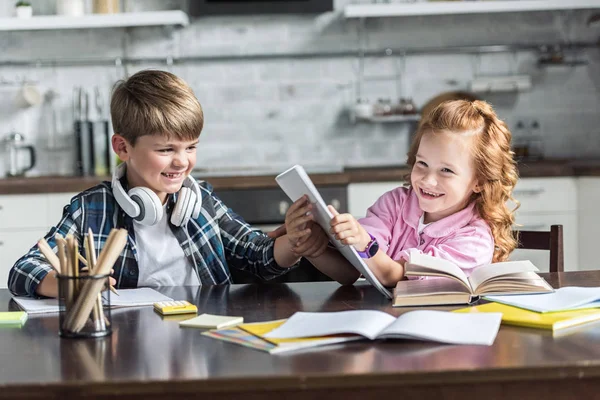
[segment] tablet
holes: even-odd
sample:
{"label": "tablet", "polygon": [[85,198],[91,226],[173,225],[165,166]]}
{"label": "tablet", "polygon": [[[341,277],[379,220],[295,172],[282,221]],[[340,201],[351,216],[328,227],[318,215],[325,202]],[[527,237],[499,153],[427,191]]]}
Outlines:
{"label": "tablet", "polygon": [[304,195],[307,195],[311,203],[315,205],[315,220],[329,236],[330,240],[345,258],[374,286],[387,298],[392,299],[392,293],[381,284],[357,252],[353,246],[343,244],[336,239],[334,235],[330,233],[330,222],[333,216],[316,188],[302,166],[296,165],[291,168],[278,175],[275,179],[278,184],[290,199],[294,202]]}

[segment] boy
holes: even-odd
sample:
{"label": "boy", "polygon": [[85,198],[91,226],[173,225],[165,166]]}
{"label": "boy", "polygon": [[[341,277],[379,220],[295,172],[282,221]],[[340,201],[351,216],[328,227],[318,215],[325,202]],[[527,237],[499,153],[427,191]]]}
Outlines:
{"label": "boy", "polygon": [[[209,183],[196,181],[189,176],[196,162],[196,149],[204,121],[202,109],[192,90],[183,80],[168,72],[152,70],[137,73],[116,86],[111,99],[111,116],[115,133],[112,139],[112,148],[123,162],[117,169],[112,182],[104,182],[75,196],[64,209],[62,219],[44,238],[56,252],[55,234],[74,235],[81,250],[83,237],[91,227],[98,254],[102,250],[111,228],[125,228],[128,232],[128,242],[115,264],[110,283],[121,289],[142,286],[203,285],[231,283],[229,267],[245,269],[266,280],[285,273],[303,256],[321,255],[326,246],[325,234],[319,229],[313,229],[309,238],[298,243],[282,235],[275,239],[254,230],[215,196]],[[58,297],[57,279],[36,245],[13,265],[9,275],[8,286],[14,295]]]}

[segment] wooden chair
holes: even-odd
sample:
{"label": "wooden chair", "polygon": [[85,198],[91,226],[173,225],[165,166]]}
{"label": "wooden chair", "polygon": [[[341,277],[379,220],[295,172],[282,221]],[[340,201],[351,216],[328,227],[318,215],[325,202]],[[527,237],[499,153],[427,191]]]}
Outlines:
{"label": "wooden chair", "polygon": [[549,231],[513,231],[514,236],[518,242],[518,249],[525,249],[546,250],[550,250],[550,272],[564,272],[564,258],[563,235],[563,225],[552,225]]}

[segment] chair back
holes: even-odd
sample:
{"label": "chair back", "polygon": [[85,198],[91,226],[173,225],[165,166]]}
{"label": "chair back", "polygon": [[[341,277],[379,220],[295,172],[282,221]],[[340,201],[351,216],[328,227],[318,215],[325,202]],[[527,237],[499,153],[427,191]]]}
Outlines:
{"label": "chair back", "polygon": [[549,231],[513,231],[514,236],[518,242],[517,249],[525,249],[546,250],[550,250],[550,272],[564,272],[564,257],[563,234],[563,225],[552,225]]}

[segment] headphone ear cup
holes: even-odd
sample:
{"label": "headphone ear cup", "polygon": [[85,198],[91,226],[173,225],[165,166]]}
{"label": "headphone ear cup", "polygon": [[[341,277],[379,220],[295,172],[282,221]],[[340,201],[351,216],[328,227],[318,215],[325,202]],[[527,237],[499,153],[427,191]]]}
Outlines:
{"label": "headphone ear cup", "polygon": [[187,205],[182,223],[182,225],[186,225],[189,221],[191,217],[195,207],[197,195],[191,190],[189,190],[189,193]]}
{"label": "headphone ear cup", "polygon": [[189,207],[190,194],[191,190],[183,186],[178,193],[178,198],[172,213],[170,220],[172,224],[176,226],[180,226],[184,225],[185,220],[185,216]]}
{"label": "headphone ear cup", "polygon": [[199,186],[196,180],[193,177],[189,176],[184,180],[184,187],[190,188],[195,195],[195,200],[192,204],[193,208],[191,218],[196,219],[198,218],[201,210],[202,202],[202,194]]}
{"label": "headphone ear cup", "polygon": [[139,215],[133,218],[141,224],[150,226],[154,225],[162,219],[163,213],[163,207],[161,202],[157,195],[150,189],[143,187],[135,187],[128,192],[128,196],[132,199],[131,200],[138,204],[140,211]]}

